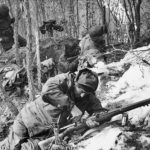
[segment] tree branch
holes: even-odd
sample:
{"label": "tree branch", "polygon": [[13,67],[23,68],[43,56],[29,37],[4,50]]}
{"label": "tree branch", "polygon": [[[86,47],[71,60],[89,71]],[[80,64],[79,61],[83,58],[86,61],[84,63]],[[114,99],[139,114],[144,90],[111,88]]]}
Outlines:
{"label": "tree branch", "polygon": [[131,20],[129,16],[126,4],[125,0],[123,0],[123,4],[125,9],[126,15],[130,23],[131,23]]}
{"label": "tree branch", "polygon": [[132,8],[131,4],[132,5],[130,0],[128,0],[129,8],[131,14],[132,22],[134,22],[134,18]]}

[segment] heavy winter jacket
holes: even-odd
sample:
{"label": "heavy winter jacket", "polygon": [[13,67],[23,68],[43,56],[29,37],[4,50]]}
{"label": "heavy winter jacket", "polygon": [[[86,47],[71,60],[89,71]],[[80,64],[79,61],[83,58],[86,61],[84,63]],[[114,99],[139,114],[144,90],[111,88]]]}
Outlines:
{"label": "heavy winter jacket", "polygon": [[46,138],[53,134],[53,129],[53,123],[59,120],[59,123],[60,127],[64,126],[67,121],[67,118],[71,115],[71,111],[74,105],[76,104],[76,105],[82,112],[86,111],[90,114],[95,113],[93,112],[101,111],[102,109],[100,101],[92,94],[87,97],[83,99],[75,99],[73,91],[73,87],[75,75],[73,74],[67,73],[65,74],[61,74],[49,79],[44,85],[42,91],[42,96],[38,98],[34,101],[33,102],[29,102],[21,111],[15,120],[11,133],[14,133],[10,135],[9,134],[8,140],[11,146],[10,150],[13,150],[16,145],[21,141],[28,140],[25,142],[23,142],[22,147],[28,147],[26,148],[21,148],[24,149],[33,150],[37,148],[37,142],[33,140],[41,140]]}
{"label": "heavy winter jacket", "polygon": [[64,54],[62,54],[59,59],[58,66],[58,73],[66,73],[70,71],[70,72],[74,72],[77,71],[78,65],[78,55],[73,57],[68,57],[70,58],[65,57]]}

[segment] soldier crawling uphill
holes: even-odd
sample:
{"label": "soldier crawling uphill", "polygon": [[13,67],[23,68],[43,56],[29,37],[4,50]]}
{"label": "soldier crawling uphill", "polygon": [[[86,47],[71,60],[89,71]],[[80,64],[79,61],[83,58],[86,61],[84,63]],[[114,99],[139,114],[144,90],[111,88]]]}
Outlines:
{"label": "soldier crawling uphill", "polygon": [[73,39],[68,39],[66,40],[64,53],[60,56],[58,66],[58,72],[61,73],[65,73],[69,71],[74,72],[81,69],[85,67],[92,67],[93,63],[93,57],[95,61],[96,60],[100,60],[105,62],[106,60],[106,59],[102,54],[105,50],[105,35],[107,32],[107,28],[104,26],[97,26],[93,28],[92,28],[86,36],[82,38],[79,44],[79,40]]}
{"label": "soldier crawling uphill", "polygon": [[105,44],[105,35],[107,32],[107,27],[105,26],[96,26],[91,29],[90,30],[82,39],[79,44],[79,45],[81,48],[81,53],[82,55],[85,51],[86,52],[91,49],[95,49],[99,50],[100,53],[102,53],[106,50],[104,50]]}
{"label": "soldier crawling uphill", "polygon": [[[14,39],[13,36],[14,34],[12,25],[15,21],[15,19],[14,18],[10,18],[9,12],[9,8],[4,4],[1,4],[0,7],[0,43],[1,43],[3,48],[5,51],[11,49],[14,43]],[[26,46],[26,40],[22,37],[19,35],[18,34],[18,38],[19,46],[21,47]]]}
{"label": "soldier crawling uphill", "polygon": [[[86,110],[89,114],[91,116],[87,118],[85,122],[89,127],[93,127],[99,124],[95,121],[92,115],[95,113],[107,111],[101,106],[100,100],[96,98],[95,93],[96,88],[97,90],[98,82],[98,78],[97,74],[92,71],[88,69],[84,69],[79,71],[77,75],[70,73],[60,74],[53,77],[48,80],[44,85],[42,91],[41,96],[34,101],[27,103],[16,118],[10,132],[9,136],[5,140],[0,143],[0,149],[11,150],[38,150],[40,149],[38,145],[39,142],[53,135],[53,127],[54,129],[53,123],[57,123],[60,128],[71,122],[70,118],[74,117],[70,114],[75,104],[83,114]],[[62,149],[62,145],[58,145],[54,144],[51,149],[53,150],[57,148],[58,149]]]}
{"label": "soldier crawling uphill", "polygon": [[107,27],[105,26],[97,26],[93,28],[81,39],[79,45],[81,49],[81,53],[79,59],[79,65],[78,70],[85,67],[92,67],[97,60],[101,61],[106,62],[106,58],[103,54],[105,51],[105,35],[107,32]]}

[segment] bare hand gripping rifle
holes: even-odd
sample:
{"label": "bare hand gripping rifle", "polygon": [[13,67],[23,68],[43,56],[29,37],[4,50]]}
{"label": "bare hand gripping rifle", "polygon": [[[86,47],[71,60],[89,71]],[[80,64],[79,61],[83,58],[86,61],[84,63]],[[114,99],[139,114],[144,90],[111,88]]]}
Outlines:
{"label": "bare hand gripping rifle", "polygon": [[[123,114],[123,113],[137,108],[143,106],[150,104],[150,98],[143,100],[126,106],[121,108],[115,109],[111,111],[109,111],[106,113],[101,114],[96,116],[96,121],[101,123],[99,124],[101,124],[108,121],[114,116],[121,114]],[[65,129],[66,127],[66,130],[59,134],[59,137],[62,141],[64,137],[71,134],[75,131],[77,131],[81,129],[88,129],[87,125],[84,123],[80,123],[76,125],[74,124],[76,123],[69,125],[63,128],[62,129]],[[55,136],[49,138],[39,142],[38,144],[41,149],[41,150],[45,150],[48,149],[49,144],[53,141],[55,140]],[[61,128],[60,130],[61,131]]]}

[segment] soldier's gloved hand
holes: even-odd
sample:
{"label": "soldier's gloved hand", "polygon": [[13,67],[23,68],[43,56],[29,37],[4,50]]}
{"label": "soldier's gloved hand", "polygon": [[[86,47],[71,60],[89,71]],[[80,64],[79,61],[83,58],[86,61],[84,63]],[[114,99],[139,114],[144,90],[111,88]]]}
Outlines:
{"label": "soldier's gloved hand", "polygon": [[100,124],[94,119],[96,119],[95,116],[93,116],[89,117],[86,121],[86,125],[91,128],[98,126]]}

